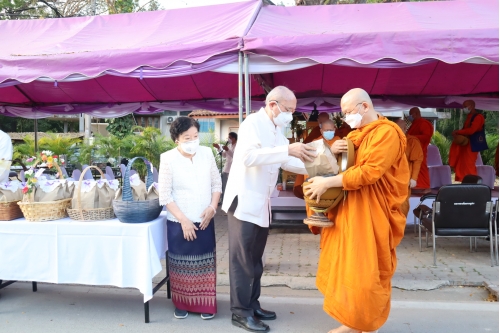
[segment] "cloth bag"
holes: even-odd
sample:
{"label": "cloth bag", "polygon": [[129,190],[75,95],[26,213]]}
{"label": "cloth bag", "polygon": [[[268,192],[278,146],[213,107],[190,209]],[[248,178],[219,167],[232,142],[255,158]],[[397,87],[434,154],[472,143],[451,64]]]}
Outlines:
{"label": "cloth bag", "polygon": [[[483,151],[488,149],[484,125],[483,126],[479,131],[478,131],[469,136],[469,139],[471,147],[471,151],[474,152],[478,152]],[[474,114],[471,120],[471,126],[474,119],[477,115],[478,114]]]}
{"label": "cloth bag", "polygon": [[[81,185],[77,185],[73,194],[72,201],[72,208],[75,209],[79,208],[84,209],[107,208],[112,207],[112,201],[114,198],[118,189],[118,184],[109,184],[107,180],[103,179],[98,180],[85,180],[81,182]],[[80,199],[81,207],[78,206],[78,190],[80,190]]]}
{"label": "cloth bag", "polygon": [[0,202],[8,202],[19,201],[23,198],[23,194],[22,190],[24,186],[20,181],[16,180],[11,181],[7,180],[8,181],[1,182],[0,185]]}
{"label": "cloth bag", "polygon": [[155,182],[149,187],[147,195],[147,200],[159,199],[159,195],[158,184],[159,183]]}
{"label": "cloth bag", "polygon": [[[146,184],[140,179],[138,174],[133,174],[135,175],[130,176],[130,184],[132,192],[133,201],[144,201],[147,199],[148,189],[146,188]],[[118,200],[122,200],[122,190],[121,188],[116,192],[116,196],[115,199]]]}
{"label": "cloth bag", "polygon": [[334,175],[338,174],[339,167],[337,161],[335,157],[331,152],[329,146],[322,140],[317,140],[306,144],[316,149],[317,156],[313,160],[312,162],[304,162],[305,167],[308,173],[309,177],[321,176],[330,175]]}

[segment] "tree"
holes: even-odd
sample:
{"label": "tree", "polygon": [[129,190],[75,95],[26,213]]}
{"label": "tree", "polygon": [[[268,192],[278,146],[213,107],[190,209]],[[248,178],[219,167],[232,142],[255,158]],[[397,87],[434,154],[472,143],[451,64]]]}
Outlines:
{"label": "tree", "polygon": [[110,119],[105,119],[109,124],[106,129],[111,134],[121,139],[128,135],[132,133],[132,129],[136,124],[133,115],[128,115],[123,117]]}

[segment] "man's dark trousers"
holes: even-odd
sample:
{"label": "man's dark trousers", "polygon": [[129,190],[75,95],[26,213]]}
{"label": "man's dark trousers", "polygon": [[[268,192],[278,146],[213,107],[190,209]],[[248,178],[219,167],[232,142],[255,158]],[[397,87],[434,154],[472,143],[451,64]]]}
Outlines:
{"label": "man's dark trousers", "polygon": [[237,196],[228,210],[229,253],[230,300],[231,306],[231,312],[237,315],[245,317],[254,316],[254,310],[260,309],[259,299],[261,290],[261,277],[263,273],[263,266],[262,259],[268,235],[268,228],[264,228],[255,224],[237,219],[234,215],[235,210],[238,204]]}

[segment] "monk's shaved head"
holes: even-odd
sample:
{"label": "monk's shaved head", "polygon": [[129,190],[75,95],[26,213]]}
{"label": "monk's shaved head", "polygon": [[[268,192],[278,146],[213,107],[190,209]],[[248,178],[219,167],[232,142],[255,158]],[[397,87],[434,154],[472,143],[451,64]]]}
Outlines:
{"label": "monk's shaved head", "polygon": [[352,116],[356,114],[360,114],[362,116],[361,120],[357,122],[354,126],[357,128],[361,127],[378,119],[378,114],[374,109],[372,101],[370,97],[366,91],[360,88],[355,88],[350,90],[345,94],[343,96],[341,100],[341,105],[342,112],[346,117],[346,121],[348,124]]}
{"label": "monk's shaved head", "polygon": [[331,120],[329,119],[322,122],[321,133],[323,133],[325,131],[334,131],[336,128],[335,123]]}
{"label": "monk's shaved head", "polygon": [[268,104],[272,101],[278,101],[282,103],[286,102],[287,101],[291,101],[296,102],[296,98],[293,92],[288,88],[284,86],[277,86],[269,92],[266,98],[266,104]]}
{"label": "monk's shaved head", "polygon": [[418,107],[414,107],[410,109],[409,114],[415,119],[421,118],[421,112],[419,108]]}
{"label": "monk's shaved head", "polygon": [[318,123],[323,124],[323,122],[330,119],[328,114],[324,112],[323,112],[319,114],[317,119]]}
{"label": "monk's shaved head", "polygon": [[473,110],[475,110],[475,102],[472,100],[467,100],[465,101],[464,101],[462,105],[463,105],[464,108],[467,107],[472,111]]}
{"label": "monk's shaved head", "polygon": [[350,90],[345,94],[344,94],[341,100],[341,103],[342,111],[344,111],[343,104],[351,104],[355,105],[359,103],[366,102],[373,110],[373,104],[370,97],[366,91],[360,88],[355,88]]}
{"label": "monk's shaved head", "polygon": [[406,122],[402,119],[398,119],[394,121],[401,129],[404,132],[402,133],[406,133],[407,129],[407,127],[406,129],[407,125]]}

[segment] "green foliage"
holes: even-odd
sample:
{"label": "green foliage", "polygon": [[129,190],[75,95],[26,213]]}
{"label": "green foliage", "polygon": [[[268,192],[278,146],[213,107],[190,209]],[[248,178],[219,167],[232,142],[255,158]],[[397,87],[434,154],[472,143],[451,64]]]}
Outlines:
{"label": "green foliage", "polygon": [[489,149],[486,150],[481,152],[481,156],[484,165],[489,165],[494,166],[496,149],[499,141],[499,137],[498,132],[494,134],[487,134],[486,137],[487,142]]}
{"label": "green foliage", "polygon": [[82,165],[85,164],[90,165],[92,161],[92,156],[94,156],[94,152],[93,151],[95,147],[94,146],[84,142],[83,142],[79,144],[78,143],[78,147],[79,153],[77,158],[78,162]]}
{"label": "green foliage", "polygon": [[132,129],[135,125],[135,121],[132,115],[128,115],[123,117],[111,119],[105,119],[109,124],[106,129],[111,134],[121,139],[132,133]]}
{"label": "green foliage", "polygon": [[77,138],[72,138],[64,137],[60,134],[55,134],[51,133],[47,136],[39,139],[39,150],[48,150],[52,151],[56,155],[64,155],[69,156],[72,152],[72,146],[81,142],[81,140]]}
{"label": "green foliage", "polygon": [[[7,132],[34,132],[34,120],[30,119],[22,119],[24,118],[1,116],[0,114],[0,130]],[[38,131],[41,132],[53,132],[51,133],[63,132],[64,128],[64,121],[55,120],[39,119],[38,122]],[[78,131],[78,123],[74,123],[70,122],[68,131]]]}
{"label": "green foliage", "polygon": [[159,129],[152,127],[135,127],[134,130],[140,130],[141,134],[135,136],[134,141],[134,146],[130,152],[131,156],[142,156],[149,160],[155,167],[159,167],[160,157],[162,153],[175,147],[174,143],[171,139],[167,140],[165,136],[162,135]]}
{"label": "green foliage", "polygon": [[439,132],[437,130],[433,135],[431,140],[431,144],[436,146],[439,150],[443,164],[447,166],[448,162],[449,152],[451,144],[451,142],[453,142]]}
{"label": "green foliage", "polygon": [[27,158],[35,155],[35,147],[34,140],[35,139],[28,135],[23,138],[24,143],[16,144],[14,146],[13,157],[14,161],[16,159],[23,160]]}

